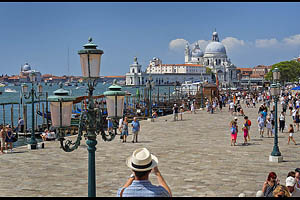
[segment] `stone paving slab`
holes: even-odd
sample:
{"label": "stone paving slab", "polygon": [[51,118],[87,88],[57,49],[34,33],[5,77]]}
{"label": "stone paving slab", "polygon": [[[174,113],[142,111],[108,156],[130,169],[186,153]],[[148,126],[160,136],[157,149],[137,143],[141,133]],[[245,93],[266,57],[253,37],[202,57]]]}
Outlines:
{"label": "stone paving slab", "polygon": [[[223,196],[227,197],[236,196],[243,192],[248,196],[255,196],[256,192],[261,189],[262,185],[270,171],[276,172],[281,182],[285,185],[285,179],[288,172],[300,166],[299,152],[299,146],[292,143],[287,145],[288,133],[279,133],[279,147],[284,159],[282,163],[269,163],[269,156],[273,148],[274,138],[259,138],[258,130],[256,121],[258,108],[244,108],[252,123],[250,135],[252,139],[249,146],[242,146],[243,140],[243,134],[241,130],[243,120],[243,116],[238,116],[239,132],[237,142],[239,146],[230,146],[230,133],[229,122],[233,118],[228,111],[228,106],[222,111],[211,115],[205,111],[199,111],[195,114],[186,113],[183,115],[184,121],[172,122],[172,116],[159,117],[155,122],[141,121],[141,131],[139,135],[139,143],[131,143],[132,135],[127,138],[127,143],[120,142],[118,135],[113,142],[104,142],[98,137],[96,156],[96,184],[97,196],[114,197],[119,187],[125,183],[131,172],[125,164],[125,160],[136,148],[145,147],[158,157],[160,171],[170,187],[174,196]],[[64,152],[57,141],[45,142],[45,149],[29,150],[25,147],[16,148],[13,153],[0,155],[0,177],[2,181],[0,188],[0,196],[44,196],[48,197],[55,196],[87,196],[88,176],[88,157],[87,146],[83,138],[80,148],[72,152]],[[300,132],[295,132],[295,141],[300,143]],[[151,183],[158,184],[155,176],[150,174]],[[291,117],[287,116],[287,124],[291,122]]]}

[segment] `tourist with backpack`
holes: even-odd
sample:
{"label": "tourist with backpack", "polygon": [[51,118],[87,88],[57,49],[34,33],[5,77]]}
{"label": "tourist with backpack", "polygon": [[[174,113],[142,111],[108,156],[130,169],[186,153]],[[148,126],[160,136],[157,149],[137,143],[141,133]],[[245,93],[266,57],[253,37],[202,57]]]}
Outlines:
{"label": "tourist with backpack", "polygon": [[244,117],[245,121],[244,124],[247,128],[248,133],[247,136],[249,142],[250,140],[250,132],[251,122],[248,118],[248,116],[246,116]]}

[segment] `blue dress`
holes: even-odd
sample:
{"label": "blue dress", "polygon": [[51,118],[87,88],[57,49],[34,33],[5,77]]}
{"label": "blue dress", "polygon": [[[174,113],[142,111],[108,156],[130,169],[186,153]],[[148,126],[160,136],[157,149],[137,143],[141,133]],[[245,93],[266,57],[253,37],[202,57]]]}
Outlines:
{"label": "blue dress", "polygon": [[122,130],[122,135],[121,133],[122,137],[124,135],[128,136],[128,125],[125,123],[123,123]]}
{"label": "blue dress", "polygon": [[[5,140],[7,142],[13,142],[11,136],[12,138],[12,131],[8,131],[7,134],[7,136]],[[9,136],[10,138],[11,139],[8,138]]]}

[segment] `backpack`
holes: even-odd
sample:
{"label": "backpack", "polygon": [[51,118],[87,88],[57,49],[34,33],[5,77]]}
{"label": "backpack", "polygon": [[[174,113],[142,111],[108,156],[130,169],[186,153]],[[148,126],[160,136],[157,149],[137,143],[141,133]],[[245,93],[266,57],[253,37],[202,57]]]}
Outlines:
{"label": "backpack", "polygon": [[248,120],[248,126],[251,126],[251,122],[252,121]]}

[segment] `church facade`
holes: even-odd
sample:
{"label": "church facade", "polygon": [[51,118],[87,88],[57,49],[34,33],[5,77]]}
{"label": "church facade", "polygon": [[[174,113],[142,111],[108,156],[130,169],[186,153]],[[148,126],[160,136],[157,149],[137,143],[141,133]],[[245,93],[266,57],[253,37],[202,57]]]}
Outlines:
{"label": "church facade", "polygon": [[238,84],[237,69],[231,62],[230,59],[228,59],[224,45],[219,41],[218,33],[213,31],[212,40],[207,46],[204,52],[200,49],[198,42],[191,50],[189,45],[186,43],[185,54],[185,64],[163,64],[161,59],[154,57],[150,62],[145,71],[143,72],[140,65],[138,64],[136,56],[134,59],[134,63],[130,65],[130,69],[129,73],[126,73],[126,85],[144,85],[148,79],[149,75],[150,75],[157,85],[168,85],[176,83],[184,83],[185,81],[198,82],[214,82],[217,78],[213,78],[211,74],[207,72],[207,67],[211,69],[215,77],[217,76],[219,83],[224,87],[229,86],[234,86]]}

